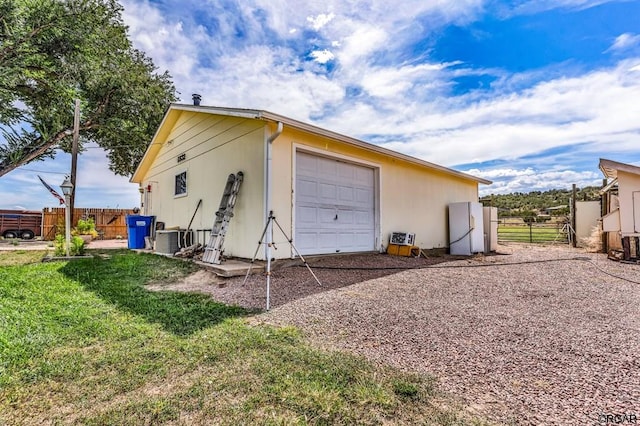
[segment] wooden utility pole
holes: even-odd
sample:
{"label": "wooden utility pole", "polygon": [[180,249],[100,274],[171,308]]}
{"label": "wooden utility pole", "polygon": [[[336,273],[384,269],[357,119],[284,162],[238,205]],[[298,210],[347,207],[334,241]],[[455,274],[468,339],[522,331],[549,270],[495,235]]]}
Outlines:
{"label": "wooden utility pole", "polygon": [[73,186],[68,208],[70,209],[71,215],[71,225],[75,224],[74,210],[75,204],[76,182],[77,159],[78,153],[79,130],[80,116],[80,100],[76,98],[75,102],[73,132],[72,148],[71,171],[70,180]]}
{"label": "wooden utility pole", "polygon": [[576,233],[576,205],[577,193],[576,184],[572,184],[572,194],[571,201],[572,205],[571,224],[572,229],[570,231],[572,235],[572,246],[577,248]]}
{"label": "wooden utility pole", "polygon": [[[604,191],[601,195],[601,226],[603,227],[602,219],[608,212],[608,193]],[[608,253],[608,233],[602,231],[602,253]],[[602,182],[602,188],[606,187],[607,183],[606,177]]]}

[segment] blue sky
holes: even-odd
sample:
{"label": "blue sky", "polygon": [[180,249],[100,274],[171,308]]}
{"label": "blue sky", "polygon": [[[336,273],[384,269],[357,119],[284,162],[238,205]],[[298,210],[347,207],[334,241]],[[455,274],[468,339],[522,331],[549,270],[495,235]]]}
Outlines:
{"label": "blue sky", "polygon": [[[596,0],[409,0],[398,3],[379,0],[350,0],[310,2],[283,0],[218,0],[156,1],[124,0],[124,18],[135,46],[148,54],[160,69],[170,71],[183,102],[190,103],[192,93],[201,93],[205,105],[264,109],[314,124],[430,161],[493,180],[495,184],[481,187],[481,194],[539,190],[599,184],[603,178],[597,167],[599,157],[640,165],[640,2]],[[101,149],[88,148],[79,160],[77,205],[91,207],[135,207],[140,200],[136,186],[109,172]],[[54,160],[32,163],[1,178],[0,208],[40,208],[57,204],[37,180],[38,173],[57,188],[70,164],[69,156],[61,154]]]}

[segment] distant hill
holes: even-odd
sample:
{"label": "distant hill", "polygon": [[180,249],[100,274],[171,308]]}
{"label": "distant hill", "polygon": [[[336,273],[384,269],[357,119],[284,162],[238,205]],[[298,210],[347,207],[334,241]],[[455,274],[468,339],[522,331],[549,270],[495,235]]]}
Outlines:
{"label": "distant hill", "polygon": [[[572,192],[570,189],[555,189],[546,191],[534,191],[527,193],[518,192],[509,194],[494,194],[482,197],[480,201],[486,206],[491,206],[498,207],[501,216],[521,216],[523,212],[534,212],[539,213],[546,209],[554,207],[566,206],[566,209],[556,209],[551,211],[551,215],[565,215],[569,213],[568,207]],[[596,201],[600,199],[599,190],[602,188],[594,186],[591,186],[577,189],[577,201]]]}

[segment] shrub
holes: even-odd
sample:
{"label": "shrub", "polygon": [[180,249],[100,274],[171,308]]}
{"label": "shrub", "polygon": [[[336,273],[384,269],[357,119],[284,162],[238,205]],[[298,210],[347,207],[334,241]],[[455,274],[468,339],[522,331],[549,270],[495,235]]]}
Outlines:
{"label": "shrub", "polygon": [[[83,255],[85,251],[85,243],[82,238],[77,236],[73,236],[70,243],[69,252],[70,255],[73,256]],[[66,244],[65,237],[61,234],[57,234],[55,238],[54,245],[54,252],[55,256],[66,256]]]}
{"label": "shrub", "polygon": [[73,233],[75,235],[90,235],[94,238],[98,238],[98,233],[95,228],[95,223],[93,218],[85,219],[79,219],[76,227]]}

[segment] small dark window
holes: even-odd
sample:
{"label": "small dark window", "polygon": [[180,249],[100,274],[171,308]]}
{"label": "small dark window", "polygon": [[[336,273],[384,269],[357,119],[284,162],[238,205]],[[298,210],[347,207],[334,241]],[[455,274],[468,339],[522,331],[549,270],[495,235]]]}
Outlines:
{"label": "small dark window", "polygon": [[187,193],[187,180],[186,171],[180,173],[175,176],[175,195],[183,195]]}

